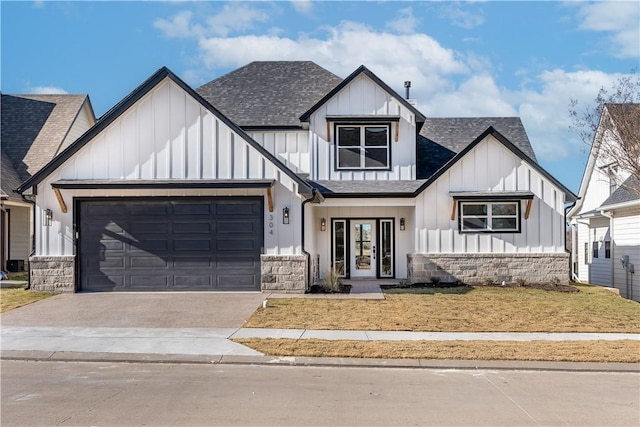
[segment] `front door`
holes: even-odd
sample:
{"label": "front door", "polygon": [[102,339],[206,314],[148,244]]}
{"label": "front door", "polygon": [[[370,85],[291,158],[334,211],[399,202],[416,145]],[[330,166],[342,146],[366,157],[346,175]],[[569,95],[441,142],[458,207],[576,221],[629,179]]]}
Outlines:
{"label": "front door", "polygon": [[350,270],[352,278],[363,277],[376,277],[376,224],[375,220],[356,220],[350,220],[351,229],[350,236],[351,243],[350,260],[351,266]]}

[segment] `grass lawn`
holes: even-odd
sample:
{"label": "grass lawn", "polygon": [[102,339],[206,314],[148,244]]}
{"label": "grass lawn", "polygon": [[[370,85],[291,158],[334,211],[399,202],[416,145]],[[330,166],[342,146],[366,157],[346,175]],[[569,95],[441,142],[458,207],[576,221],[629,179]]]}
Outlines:
{"label": "grass lawn", "polygon": [[269,355],[280,356],[317,357],[389,358],[396,359],[408,358],[418,359],[495,360],[544,361],[596,362],[640,362],[640,342],[628,340],[622,341],[571,341],[557,342],[543,341],[521,342],[476,341],[333,341],[310,339],[295,340],[291,339],[238,339],[234,341]]}
{"label": "grass lawn", "polygon": [[30,290],[26,290],[22,288],[5,288],[0,290],[0,313],[3,313],[12,309],[26,305],[36,301],[44,299],[53,296],[55,293],[47,292],[35,292]]}
{"label": "grass lawn", "polygon": [[246,323],[244,327],[275,328],[369,330],[488,332],[615,332],[640,333],[640,304],[622,298],[600,287],[584,285],[574,285],[580,290],[576,294],[517,287],[421,288],[396,289],[385,291],[385,300],[292,299],[270,299],[268,308],[259,308]]}

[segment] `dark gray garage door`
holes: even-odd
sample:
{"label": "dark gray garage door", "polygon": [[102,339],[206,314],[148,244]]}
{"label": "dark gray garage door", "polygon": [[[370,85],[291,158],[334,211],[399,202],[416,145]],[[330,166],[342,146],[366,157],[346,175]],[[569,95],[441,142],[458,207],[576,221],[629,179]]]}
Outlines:
{"label": "dark gray garage door", "polygon": [[90,200],[79,201],[79,239],[80,285],[82,291],[141,291],[224,290],[235,291],[260,290],[260,255],[263,244],[262,218],[263,200],[257,197],[228,197],[198,198],[174,198]]}

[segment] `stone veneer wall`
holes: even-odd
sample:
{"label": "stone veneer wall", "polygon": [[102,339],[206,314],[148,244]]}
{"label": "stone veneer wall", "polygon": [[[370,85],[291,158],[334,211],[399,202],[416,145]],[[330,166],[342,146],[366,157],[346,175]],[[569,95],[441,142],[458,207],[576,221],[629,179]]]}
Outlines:
{"label": "stone veneer wall", "polygon": [[75,292],[75,256],[34,256],[29,259],[30,281],[32,290],[37,291],[64,292]]}
{"label": "stone veneer wall", "polygon": [[307,255],[261,255],[261,287],[262,291],[277,291],[287,293],[302,293],[306,292],[307,286]]}
{"label": "stone veneer wall", "polygon": [[462,282],[466,284],[483,284],[489,279],[496,283],[513,283],[522,278],[528,283],[547,283],[557,278],[561,284],[569,284],[569,253],[520,253],[498,254],[484,253],[462,254],[427,254],[417,253],[407,255],[408,267],[408,277],[411,283],[429,283],[434,277],[443,282]]}

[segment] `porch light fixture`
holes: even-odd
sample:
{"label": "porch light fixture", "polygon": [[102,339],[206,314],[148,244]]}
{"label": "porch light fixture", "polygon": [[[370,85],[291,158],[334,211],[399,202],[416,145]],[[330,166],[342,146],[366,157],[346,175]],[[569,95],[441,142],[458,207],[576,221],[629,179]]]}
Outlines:
{"label": "porch light fixture", "polygon": [[321,218],[320,225],[321,232],[322,231],[326,231],[326,220],[325,218]]}
{"label": "porch light fixture", "polygon": [[400,226],[399,226],[401,231],[405,231],[405,218],[400,218]]}
{"label": "porch light fixture", "polygon": [[43,225],[46,226],[51,226],[52,224],[52,222],[53,214],[51,209],[46,209],[44,210]]}
{"label": "porch light fixture", "polygon": [[289,209],[290,208],[286,207],[284,208],[283,209],[283,224],[289,224],[290,222]]}

